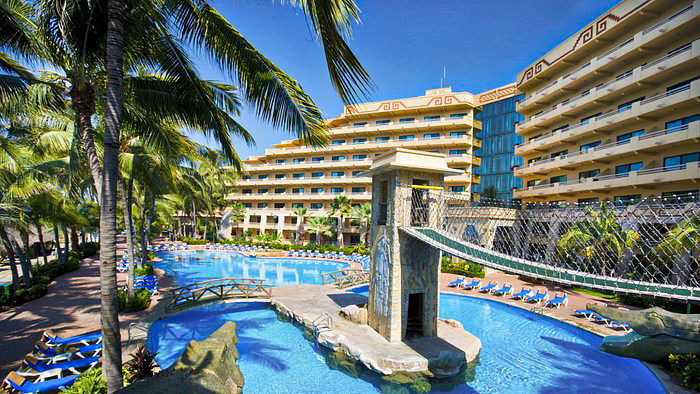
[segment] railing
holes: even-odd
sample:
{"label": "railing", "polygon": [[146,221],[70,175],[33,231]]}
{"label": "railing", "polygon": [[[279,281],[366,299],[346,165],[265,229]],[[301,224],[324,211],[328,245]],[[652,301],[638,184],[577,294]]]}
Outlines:
{"label": "railing", "polygon": [[333,329],[333,320],[331,316],[326,312],[325,312],[312,321],[313,331],[316,336],[319,332],[328,331]]}
{"label": "railing", "polygon": [[601,60],[604,58],[609,56],[618,50],[626,46],[634,41],[634,36],[623,43],[615,47],[601,55],[597,57],[597,60]]}
{"label": "railing", "polygon": [[591,63],[590,61],[585,64],[581,66],[573,71],[565,75],[562,79],[566,79],[566,78],[574,76],[574,74],[576,74],[591,65]]}
{"label": "railing", "polygon": [[658,64],[662,62],[692,49],[692,43],[687,44],[682,47],[670,52],[669,54],[646,64],[641,66],[641,70],[645,70]]}
{"label": "railing", "polygon": [[692,3],[691,5],[670,16],[670,17],[655,24],[644,30],[643,29],[642,35],[645,35],[649,33],[670,21],[685,13],[689,11],[693,8],[693,7]]}
{"label": "railing", "polygon": [[633,70],[631,70],[627,72],[610,80],[596,87],[596,91],[602,90],[603,89],[615,83],[625,79],[632,76],[633,74]]}
{"label": "railing", "polygon": [[165,309],[166,311],[207,301],[218,300],[222,300],[232,298],[271,298],[272,286],[264,283],[264,279],[244,278],[220,278],[195,283],[180,287],[170,290],[164,298],[167,302]]}
{"label": "railing", "polygon": [[370,271],[358,269],[345,269],[342,270],[324,273],[321,273],[322,285],[335,285],[338,289],[342,289],[354,286],[369,283]]}
{"label": "railing", "polygon": [[666,97],[688,90],[692,87],[689,83],[688,85],[683,86],[663,93],[650,97],[642,101],[641,100],[641,105],[647,104]]}

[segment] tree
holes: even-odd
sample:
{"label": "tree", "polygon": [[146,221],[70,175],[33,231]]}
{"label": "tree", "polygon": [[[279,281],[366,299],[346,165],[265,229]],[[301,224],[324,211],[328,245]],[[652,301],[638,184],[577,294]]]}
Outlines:
{"label": "tree", "polygon": [[338,248],[342,248],[344,246],[343,231],[344,222],[345,218],[352,214],[352,208],[350,200],[347,196],[343,195],[339,195],[332,200],[330,204],[330,216],[336,216],[338,219],[337,223],[336,238],[337,236],[336,245]]}
{"label": "tree", "polygon": [[293,212],[297,218],[297,232],[295,241],[297,245],[303,246],[304,240],[304,224],[305,218],[308,213],[306,208],[296,208]]}
{"label": "tree", "polygon": [[660,244],[656,246],[656,252],[659,257],[672,265],[672,273],[678,284],[685,284],[690,276],[690,262],[692,257],[696,257],[700,251],[700,218],[696,217],[684,220],[678,224],[665,235],[663,240]]}
{"label": "tree", "polygon": [[361,241],[365,246],[369,246],[370,225],[371,215],[371,205],[366,203],[355,207],[352,212],[352,217],[359,222],[361,229]]}
{"label": "tree", "polygon": [[331,221],[328,217],[320,216],[318,217],[313,217],[308,220],[308,226],[310,230],[316,232],[316,242],[321,245],[323,242],[323,237],[331,237],[333,234],[333,225]]}

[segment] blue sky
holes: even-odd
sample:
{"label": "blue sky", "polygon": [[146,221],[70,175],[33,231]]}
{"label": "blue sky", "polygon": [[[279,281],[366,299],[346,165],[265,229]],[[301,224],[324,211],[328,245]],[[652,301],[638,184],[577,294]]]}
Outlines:
{"label": "blue sky", "polygon": [[[447,70],[447,85],[458,91],[477,93],[515,81],[516,73],[616,4],[618,0],[357,0],[362,12],[362,24],[356,27],[350,43],[351,47],[371,76],[377,88],[367,100],[373,101],[422,95],[425,89],[438,87],[444,66]],[[306,92],[310,94],[326,117],[336,117],[342,112],[343,106],[329,80],[322,49],[311,32],[303,13],[287,4],[281,5],[279,1],[252,0],[213,0],[215,6],[254,46],[300,83]],[[277,130],[257,119],[252,111],[246,109],[239,120],[252,133],[258,145],[250,147],[236,140],[236,149],[242,158],[263,153],[270,145],[292,137],[283,130]],[[235,83],[201,56],[199,68],[205,78]],[[216,144],[199,135],[193,135],[194,139],[212,146]]]}

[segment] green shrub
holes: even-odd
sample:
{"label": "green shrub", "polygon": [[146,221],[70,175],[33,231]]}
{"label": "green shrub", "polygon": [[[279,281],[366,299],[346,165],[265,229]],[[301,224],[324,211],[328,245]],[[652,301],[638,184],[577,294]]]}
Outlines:
{"label": "green shrub", "polygon": [[451,257],[443,256],[441,263],[441,272],[446,273],[450,273],[465,276],[472,277],[485,278],[485,272],[484,267],[478,264],[461,260],[455,262],[451,261]]}
{"label": "green shrub", "polygon": [[95,256],[99,250],[99,243],[97,242],[87,242],[82,244],[81,244],[79,248],[81,253],[81,258],[85,258],[93,256]]}
{"label": "green shrub", "polygon": [[102,376],[101,368],[94,368],[81,374],[81,376],[75,380],[75,383],[67,389],[64,393],[69,394],[106,394],[107,390],[106,383]]}
{"label": "green shrub", "polygon": [[142,268],[140,269],[136,266],[134,270],[135,272],[135,276],[151,276],[155,274],[155,270],[151,264],[144,264]]}
{"label": "green shrub", "polygon": [[700,355],[696,354],[687,354],[677,355],[671,354],[668,361],[670,370],[680,379],[684,386],[692,390],[696,391],[700,390]]}
{"label": "green shrub", "polygon": [[135,290],[134,298],[130,301],[128,300],[127,291],[121,288],[118,293],[119,310],[126,312],[135,312],[147,309],[150,305],[151,299],[151,294],[148,290],[144,289],[139,289]]}

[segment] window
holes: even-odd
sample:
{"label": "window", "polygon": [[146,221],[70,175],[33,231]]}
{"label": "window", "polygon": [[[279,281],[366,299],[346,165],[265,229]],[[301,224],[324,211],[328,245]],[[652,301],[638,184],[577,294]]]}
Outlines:
{"label": "window", "polygon": [[275,174],[275,179],[284,179],[286,176],[286,174]]}
{"label": "window", "polygon": [[359,155],[353,155],[353,160],[355,161],[359,161],[367,159],[367,155],[363,154]]}
{"label": "window", "polygon": [[672,156],[664,158],[664,167],[668,167],[684,165],[691,162],[695,162],[700,161],[700,152],[696,152],[690,153],[680,155]]}
{"label": "window", "polygon": [[633,163],[625,164],[616,166],[615,170],[615,174],[624,174],[628,173],[632,171],[637,171],[643,167],[643,162],[635,162]]}
{"label": "window", "polygon": [[325,158],[323,157],[313,157],[312,160],[312,162],[323,162]]}
{"label": "window", "polygon": [[320,187],[314,187],[316,188],[311,188],[311,193],[314,194],[322,194],[324,189]]}
{"label": "window", "polygon": [[292,191],[293,194],[303,194],[304,192],[304,188],[293,188]]}
{"label": "window", "polygon": [[438,139],[440,138],[440,134],[438,133],[427,133],[422,137],[425,139]]}
{"label": "window", "polygon": [[390,121],[388,120],[379,120],[374,123],[377,125],[386,125],[390,124]]}
{"label": "window", "polygon": [[528,142],[529,142],[538,138],[542,136],[542,134],[539,134],[528,138]]}
{"label": "window", "polygon": [[450,114],[450,119],[461,119],[467,116],[467,113],[458,113],[454,114]]}
{"label": "window", "polygon": [[343,177],[345,175],[344,171],[335,171],[331,173],[331,176],[334,178]]}
{"label": "window", "polygon": [[428,121],[439,120],[442,118],[438,115],[431,115],[429,116],[424,116],[424,121]]}
{"label": "window", "polygon": [[676,203],[687,203],[696,202],[700,200],[700,190],[684,190],[686,191],[663,192],[661,197],[667,201],[665,202]]}
{"label": "window", "polygon": [[332,187],[331,189],[331,193],[335,194],[339,194],[344,192],[344,188],[342,187]]}
{"label": "window", "polygon": [[583,124],[588,124],[591,119],[595,120],[594,119],[602,114],[601,112],[595,114],[582,118],[580,124],[585,125]]}
{"label": "window", "polygon": [[414,135],[401,135],[403,136],[399,136],[399,140],[402,141],[408,140],[412,140],[414,139]]}
{"label": "window", "polygon": [[304,204],[302,203],[298,203],[299,202],[295,203],[292,203],[292,208],[303,208],[304,206]]}
{"label": "window", "polygon": [[695,121],[700,120],[700,114],[696,114],[694,115],[675,120],[667,122],[666,123],[666,129],[675,128],[673,127],[678,127],[689,124],[691,122]]}
{"label": "window", "polygon": [[458,155],[462,155],[466,153],[466,150],[460,149],[454,149],[449,151],[449,155],[453,156]]}
{"label": "window", "polygon": [[243,189],[242,192],[242,194],[252,194],[252,189]]}
{"label": "window", "polygon": [[465,191],[465,186],[450,186],[450,191],[454,192],[458,192],[461,193]]}
{"label": "window", "polygon": [[267,179],[268,179],[268,175],[266,174],[264,175],[262,174],[258,176],[258,179],[262,180]]}
{"label": "window", "polygon": [[285,208],[285,203],[275,203],[274,206],[275,209],[280,209]]}
{"label": "window", "polygon": [[286,190],[285,188],[275,188],[275,194],[283,194],[287,191]]}
{"label": "window", "polygon": [[530,165],[531,165],[542,159],[541,157],[534,157],[536,158],[532,158],[527,161],[527,164]]}
{"label": "window", "polygon": [[357,194],[364,193],[366,192],[366,188],[364,187],[352,187],[351,191],[352,191],[353,194]]}
{"label": "window", "polygon": [[555,132],[560,131],[568,128],[569,126],[570,125],[566,124],[552,130],[552,134],[557,133]]}
{"label": "window", "polygon": [[583,199],[578,199],[578,204],[581,205],[592,205],[599,204],[599,198],[581,198]]}
{"label": "window", "polygon": [[568,150],[564,150],[562,151],[556,152],[551,154],[551,158],[554,158],[562,156],[566,156],[568,154]]}
{"label": "window", "polygon": [[322,172],[313,172],[311,175],[312,178],[322,178],[324,175],[324,173]]}
{"label": "window", "polygon": [[585,144],[580,146],[580,151],[584,151],[589,149],[594,148],[600,145],[601,143],[600,139],[599,141],[597,141]]}
{"label": "window", "polygon": [[380,142],[378,143],[387,142],[390,140],[390,137],[386,136],[382,137],[377,137],[375,138],[375,142]]}
{"label": "window", "polygon": [[550,184],[561,183],[563,183],[567,182],[567,176],[565,175],[561,175],[559,176],[555,176],[550,178]]}
{"label": "window", "polygon": [[294,179],[297,179],[304,178],[305,174],[303,173],[294,173],[293,176]]}
{"label": "window", "polygon": [[333,142],[332,140],[332,145],[341,145],[345,144],[346,141],[344,140],[334,140]]}
{"label": "window", "polygon": [[249,175],[245,175],[241,178],[244,180],[249,180],[253,178]]}
{"label": "window", "polygon": [[451,132],[450,135],[451,138],[455,138],[464,137],[466,134],[466,132],[462,131],[454,131],[456,132]]}
{"label": "window", "polygon": [[638,137],[644,134],[644,129],[639,129],[641,130],[638,130],[627,133],[617,136],[617,141],[620,142],[624,141],[625,142],[629,142],[630,139],[634,137]]}
{"label": "window", "polygon": [[268,207],[268,203],[258,203],[257,206],[257,208],[261,209],[266,208]]}
{"label": "window", "polygon": [[353,142],[355,144],[363,144],[367,142],[367,139],[365,138],[356,138],[358,139],[354,139]]}
{"label": "window", "polygon": [[277,159],[276,162],[276,164],[284,164],[286,163],[286,159]]}
{"label": "window", "polygon": [[671,94],[679,92],[685,90],[689,88],[692,81],[698,78],[698,77],[688,80],[672,85],[667,88],[667,93],[671,93]]}
{"label": "window", "polygon": [[268,189],[258,189],[258,194],[266,194],[268,193]]}
{"label": "window", "polygon": [[337,156],[332,156],[332,161],[343,161],[345,160],[345,156],[341,155]]}
{"label": "window", "polygon": [[586,179],[595,177],[599,175],[600,174],[600,170],[598,169],[593,169],[595,170],[591,170],[580,172],[579,175],[579,179]]}
{"label": "window", "polygon": [[367,126],[367,122],[357,122],[353,124],[353,127],[363,127]]}
{"label": "window", "polygon": [[359,174],[363,171],[359,170],[355,170],[357,171],[352,171],[352,176],[355,177],[359,176]]}
{"label": "window", "polygon": [[415,118],[401,118],[399,121],[399,123],[411,123],[415,121]]}
{"label": "window", "polygon": [[242,203],[243,207],[248,208],[252,208],[252,203],[243,203],[243,205]]}
{"label": "window", "polygon": [[616,196],[614,197],[614,201],[615,205],[617,205],[626,206],[631,205],[641,200],[641,195],[637,194],[638,195],[632,195]]}
{"label": "window", "polygon": [[311,203],[310,206],[311,209],[314,210],[318,210],[323,208],[323,203]]}
{"label": "window", "polygon": [[640,97],[622,104],[618,105],[618,110],[621,112],[629,110],[635,102],[641,101],[645,99],[645,96],[641,96],[643,97]]}
{"label": "window", "polygon": [[294,160],[293,158],[293,163],[301,163],[305,162],[305,158],[295,158]]}

